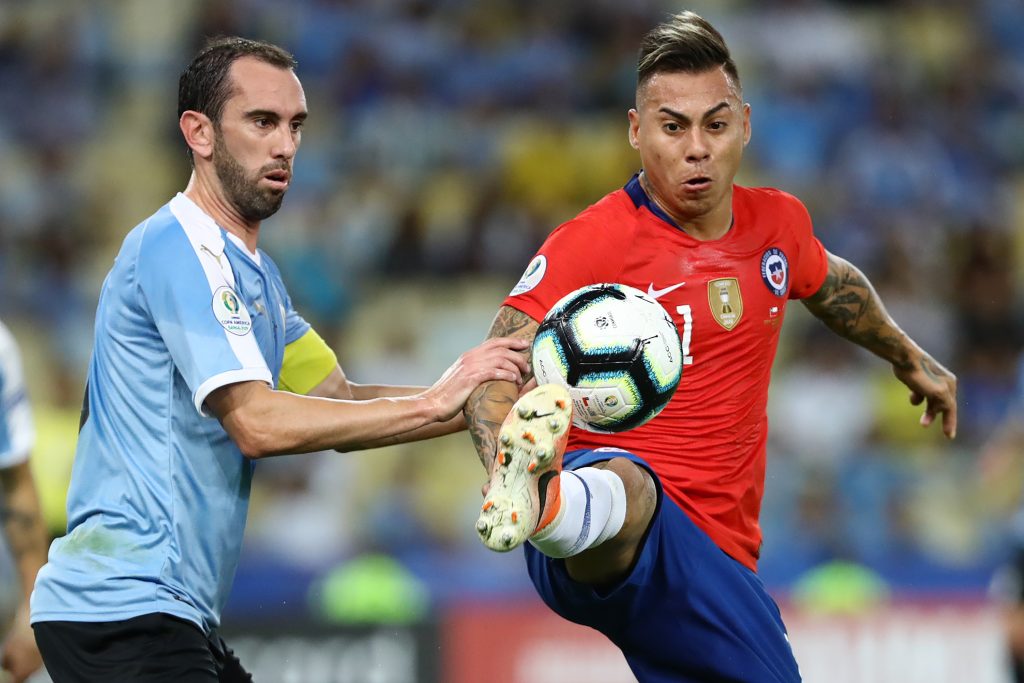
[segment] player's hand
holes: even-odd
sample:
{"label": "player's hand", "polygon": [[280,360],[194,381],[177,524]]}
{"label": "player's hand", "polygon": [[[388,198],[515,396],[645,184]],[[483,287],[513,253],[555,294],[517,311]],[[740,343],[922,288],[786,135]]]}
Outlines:
{"label": "player's hand", "polygon": [[425,393],[436,404],[439,422],[449,420],[461,411],[470,394],[482,383],[496,380],[513,382],[520,386],[529,372],[529,365],[524,352],[530,345],[529,340],[507,337],[492,338],[462,354]]}
{"label": "player's hand", "polygon": [[30,624],[27,606],[23,605],[18,611],[10,631],[3,645],[3,651],[0,665],[4,671],[9,673],[8,679],[13,683],[22,683],[42,667],[43,663],[35,640],[33,631]]}
{"label": "player's hand", "polygon": [[920,424],[926,427],[933,423],[936,417],[942,415],[942,432],[949,438],[955,438],[957,425],[957,406],[956,402],[957,380],[955,375],[922,351],[920,357],[908,367],[894,367],[894,375],[911,390],[910,397],[911,404],[918,405],[925,403],[925,410],[920,420]]}

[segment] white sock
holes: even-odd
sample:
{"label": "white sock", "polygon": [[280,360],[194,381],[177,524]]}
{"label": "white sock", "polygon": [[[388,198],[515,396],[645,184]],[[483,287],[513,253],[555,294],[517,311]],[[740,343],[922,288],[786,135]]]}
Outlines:
{"label": "white sock", "polygon": [[530,543],[545,555],[555,558],[563,558],[573,556],[598,545],[617,534],[624,522],[627,505],[624,484],[618,475],[608,470],[589,467],[585,467],[578,470],[562,472],[558,478],[561,499],[560,508],[555,519],[543,530],[529,539]]}

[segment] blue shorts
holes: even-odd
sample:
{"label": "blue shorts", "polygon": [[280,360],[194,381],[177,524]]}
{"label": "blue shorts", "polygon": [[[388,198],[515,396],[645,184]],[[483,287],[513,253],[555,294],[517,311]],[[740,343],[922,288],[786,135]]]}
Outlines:
{"label": "blue shorts", "polygon": [[[546,557],[529,544],[524,544],[530,577],[544,602],[563,618],[596,629],[613,641],[621,650],[640,683],[696,682],[793,683],[801,679],[777,605],[755,573],[727,555],[671,500],[663,495],[658,478],[652,474],[658,488],[658,504],[635,566],[622,582],[601,591],[569,579],[564,560]],[[623,451],[577,450],[565,455],[564,469],[575,469],[617,457],[625,457],[650,470],[641,458]]]}

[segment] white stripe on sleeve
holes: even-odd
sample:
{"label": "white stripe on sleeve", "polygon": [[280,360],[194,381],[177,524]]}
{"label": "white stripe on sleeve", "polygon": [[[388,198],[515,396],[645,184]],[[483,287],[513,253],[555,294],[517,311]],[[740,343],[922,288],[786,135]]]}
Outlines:
{"label": "white stripe on sleeve", "polygon": [[[215,224],[186,197],[180,195],[170,202],[170,209],[181,225],[202,267],[210,289],[211,306],[214,292],[225,285],[235,291],[235,278],[229,261],[224,251],[224,242]],[[202,415],[207,415],[202,406],[206,397],[213,389],[235,382],[259,379],[272,386],[272,376],[251,330],[243,335],[233,334],[224,329],[223,333],[232,351],[242,367],[238,370],[219,374],[204,381],[193,397],[197,409]],[[244,306],[245,302],[238,297],[240,305]],[[229,376],[239,378],[223,381]]]}

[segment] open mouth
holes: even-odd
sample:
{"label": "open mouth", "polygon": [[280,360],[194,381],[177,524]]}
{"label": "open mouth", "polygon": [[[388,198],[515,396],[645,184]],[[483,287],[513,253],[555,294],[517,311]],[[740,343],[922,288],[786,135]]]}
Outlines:
{"label": "open mouth", "polygon": [[686,180],[683,184],[683,188],[688,191],[697,192],[703,191],[709,189],[712,183],[712,178],[705,176],[698,176]]}
{"label": "open mouth", "polygon": [[268,181],[274,189],[282,190],[287,188],[290,182],[290,172],[283,170],[277,170],[264,174],[263,178]]}

